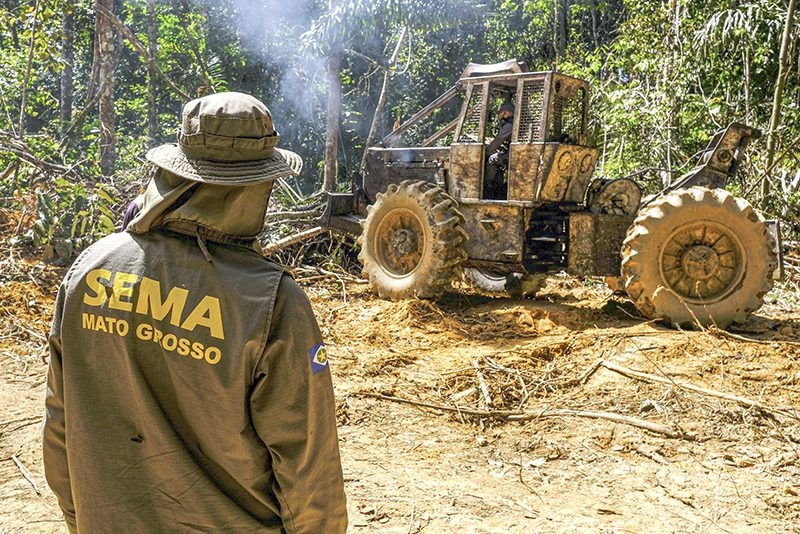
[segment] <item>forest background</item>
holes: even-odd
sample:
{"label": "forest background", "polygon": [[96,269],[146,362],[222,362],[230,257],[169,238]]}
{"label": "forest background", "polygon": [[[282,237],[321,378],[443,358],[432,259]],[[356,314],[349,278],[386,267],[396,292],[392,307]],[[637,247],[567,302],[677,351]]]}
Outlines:
{"label": "forest background", "polygon": [[235,90],[254,94],[271,108],[283,146],[298,152],[306,162],[302,176],[279,183],[277,201],[294,207],[321,203],[323,190],[348,190],[367,147],[452,86],[469,62],[494,63],[513,58],[526,62],[530,70],[556,69],[591,81],[591,142],[602,150],[595,176],[613,178],[636,174],[654,191],[690,168],[714,132],[735,120],[758,128],[765,134],[750,147],[746,164],[729,188],[759,206],[767,217],[782,220],[785,238],[797,239],[800,206],[800,63],[796,0],[218,0],[0,0],[0,205],[23,211],[16,237],[19,243],[45,247],[51,260],[66,263],[91,242],[119,226],[121,211],[149,179],[143,155],[149,147],[174,140],[183,103],[209,91]]}

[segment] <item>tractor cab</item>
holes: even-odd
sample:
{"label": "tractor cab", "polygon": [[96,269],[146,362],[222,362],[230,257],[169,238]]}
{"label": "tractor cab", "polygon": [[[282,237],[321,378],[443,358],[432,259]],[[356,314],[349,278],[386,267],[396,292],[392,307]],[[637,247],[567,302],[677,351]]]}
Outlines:
{"label": "tractor cab", "polygon": [[[464,101],[450,148],[449,193],[458,199],[505,201],[526,203],[539,202],[582,202],[597,159],[597,151],[587,145],[588,82],[553,72],[520,72],[518,73],[462,78],[460,82],[464,90]],[[488,165],[491,155],[486,151],[498,131],[498,110],[505,104],[513,104],[514,114],[510,140],[500,150],[506,150],[507,166]],[[484,185],[498,175],[505,182],[504,197],[489,197],[486,193],[493,190]]]}

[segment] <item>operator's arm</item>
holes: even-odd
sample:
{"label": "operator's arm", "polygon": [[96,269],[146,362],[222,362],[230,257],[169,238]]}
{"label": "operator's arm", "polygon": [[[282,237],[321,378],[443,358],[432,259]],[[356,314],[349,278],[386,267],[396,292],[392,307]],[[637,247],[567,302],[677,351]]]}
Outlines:
{"label": "operator's arm", "polygon": [[[283,526],[287,533],[344,533],[347,525],[347,513],[336,426],[334,394],[327,360],[313,349],[321,345],[321,335],[307,297],[290,277],[284,276],[280,283],[261,371],[251,397],[251,409],[255,428],[270,451],[275,478],[275,493],[280,503]],[[316,363],[311,361],[316,354]]]}
{"label": "operator's arm", "polygon": [[486,149],[486,153],[487,157],[495,153],[506,140],[510,139],[513,129],[513,123],[509,121],[503,123],[498,130],[497,134],[493,140],[489,144]]}
{"label": "operator's arm", "polygon": [[71,533],[75,531],[75,511],[70,482],[65,439],[64,399],[62,367],[61,322],[63,311],[65,288],[62,284],[57,300],[49,338],[50,361],[48,371],[43,432],[43,461],[46,480],[57,498]]}

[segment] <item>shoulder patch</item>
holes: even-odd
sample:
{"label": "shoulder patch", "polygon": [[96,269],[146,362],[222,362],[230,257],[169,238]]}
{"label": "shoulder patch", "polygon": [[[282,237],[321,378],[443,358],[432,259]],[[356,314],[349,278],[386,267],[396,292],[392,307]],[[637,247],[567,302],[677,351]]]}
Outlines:
{"label": "shoulder patch", "polygon": [[316,374],[329,366],[329,362],[325,345],[324,343],[319,343],[311,348],[309,352],[313,374]]}

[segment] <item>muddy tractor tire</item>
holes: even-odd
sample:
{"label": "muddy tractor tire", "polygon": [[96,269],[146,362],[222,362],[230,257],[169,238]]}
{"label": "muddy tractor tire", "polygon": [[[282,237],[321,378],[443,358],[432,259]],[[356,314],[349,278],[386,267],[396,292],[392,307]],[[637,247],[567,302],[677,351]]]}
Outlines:
{"label": "muddy tractor tire", "polygon": [[772,275],[778,264],[767,225],[747,201],[733,196],[724,190],[693,187],[673,191],[657,197],[641,210],[628,231],[622,247],[622,262],[621,271],[624,288],[640,313],[650,319],[660,319],[676,327],[695,326],[714,326],[725,328],[734,322],[742,322],[762,305],[764,295],[773,287]]}
{"label": "muddy tractor tire", "polygon": [[359,259],[363,266],[362,272],[369,281],[371,287],[380,297],[395,300],[417,297],[432,298],[441,294],[454,280],[461,263],[466,257],[463,246],[467,236],[463,229],[464,219],[458,210],[456,202],[439,187],[428,182],[414,181],[405,181],[397,185],[391,184],[385,193],[377,193],[375,203],[368,207],[368,212],[359,241],[361,245]]}

